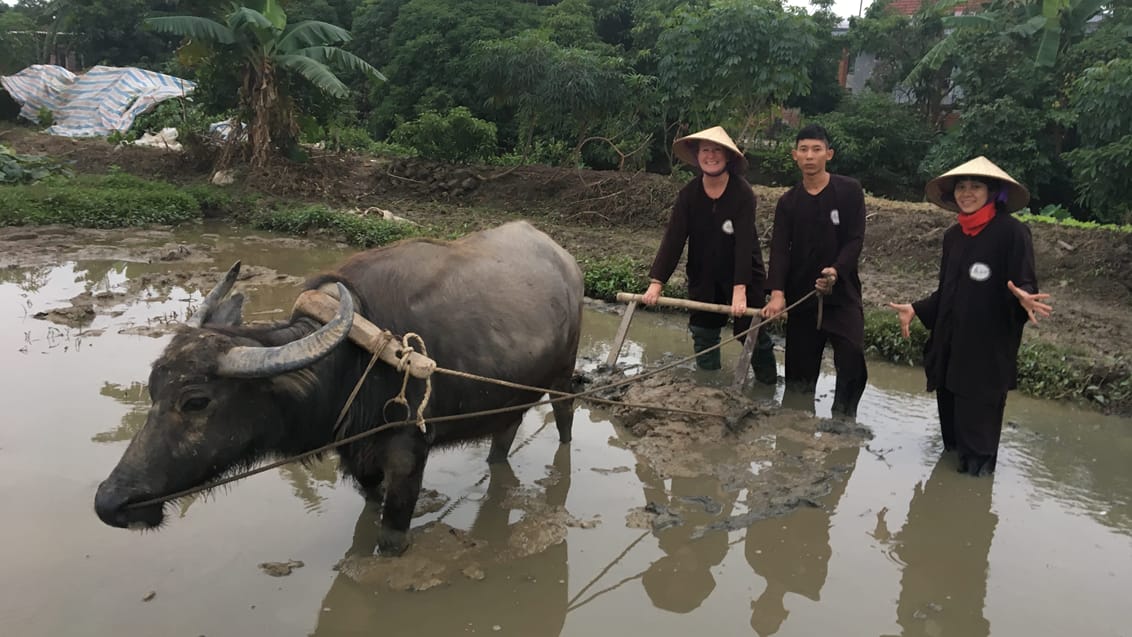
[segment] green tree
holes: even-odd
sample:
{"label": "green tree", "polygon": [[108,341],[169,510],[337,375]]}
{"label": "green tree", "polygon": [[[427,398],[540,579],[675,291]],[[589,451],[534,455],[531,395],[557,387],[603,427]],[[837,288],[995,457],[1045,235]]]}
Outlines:
{"label": "green tree", "polygon": [[678,10],[657,40],[656,49],[659,56],[658,76],[663,97],[678,119],[688,122],[693,129],[736,119],[741,122],[740,139],[771,104],[780,104],[795,96],[810,93],[811,81],[807,71],[817,49],[816,24],[801,10],[786,10],[775,0],[720,0],[702,8],[684,7]]}
{"label": "green tree", "polygon": [[37,59],[37,46],[33,32],[37,28],[31,18],[21,12],[7,10],[0,12],[0,74],[12,74],[31,64],[35,63]]}
{"label": "green tree", "polygon": [[525,153],[532,147],[534,138],[540,131],[552,138],[566,139],[573,144],[581,144],[605,118],[618,112],[627,96],[627,79],[620,59],[599,55],[591,51],[562,47],[546,38],[544,33],[532,31],[516,37],[479,43],[470,65],[483,86],[490,87],[488,102],[495,106],[516,108],[520,122],[521,139],[520,146]]}
{"label": "green tree", "polygon": [[289,25],[286,14],[275,0],[263,0],[232,8],[224,24],[202,17],[180,16],[151,18],[146,21],[155,31],[184,37],[187,41],[183,51],[188,58],[216,56],[238,66],[241,78],[237,127],[245,122],[251,165],[261,166],[267,163],[274,149],[289,151],[297,138],[298,130],[293,102],[279,91],[282,73],[300,76],[322,92],[344,99],[350,95],[350,90],[330,67],[363,73],[373,80],[385,80],[384,76],[361,58],[338,47],[351,39],[349,33],[340,27],[325,22],[307,21]]}
{"label": "green tree", "polygon": [[835,156],[831,167],[837,172],[856,176],[868,192],[888,197],[919,199],[925,182],[919,176],[919,167],[934,139],[933,131],[921,118],[913,105],[896,103],[887,95],[865,91],[844,101],[837,111],[820,116],[815,120],[825,126],[833,138]]}
{"label": "green tree", "polygon": [[1127,178],[1132,172],[1132,110],[1127,107],[1132,101],[1132,58],[1117,58],[1087,69],[1075,83],[1071,96],[1072,109],[1076,115],[1081,146],[1065,155],[1073,174],[1079,202],[1092,212],[1092,218],[1102,222],[1117,223],[1132,222],[1132,182]]}
{"label": "green tree", "polygon": [[951,92],[953,67],[949,60],[943,60],[937,65],[918,67],[918,63],[946,35],[942,18],[951,15],[959,0],[930,0],[923,2],[913,16],[905,16],[889,8],[893,0],[879,0],[870,6],[863,17],[850,18],[849,43],[853,54],[872,54],[876,63],[866,85],[879,93],[893,94],[917,107],[923,119],[936,130],[941,130],[947,113],[946,100]]}
{"label": "green tree", "polygon": [[481,0],[376,0],[361,8],[355,18],[355,30],[359,36],[352,49],[367,59],[381,59],[390,81],[376,88],[363,108],[370,108],[369,129],[376,139],[384,138],[401,121],[413,119],[427,110],[443,111],[458,105],[468,106],[476,115],[483,115],[487,109],[481,105],[479,79],[471,68],[472,52],[478,42],[502,39],[538,26],[541,9],[535,5],[512,0],[485,2]]}

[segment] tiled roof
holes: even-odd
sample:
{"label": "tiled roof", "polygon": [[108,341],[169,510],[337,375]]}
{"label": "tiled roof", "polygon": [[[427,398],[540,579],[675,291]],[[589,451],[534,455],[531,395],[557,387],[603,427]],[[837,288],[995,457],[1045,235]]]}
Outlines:
{"label": "tiled roof", "polygon": [[[916,13],[924,0],[894,0],[888,6],[889,10],[906,16],[910,16]],[[968,0],[967,2],[956,6],[954,10],[955,13],[974,12],[978,10],[982,5],[986,4],[989,0]]]}

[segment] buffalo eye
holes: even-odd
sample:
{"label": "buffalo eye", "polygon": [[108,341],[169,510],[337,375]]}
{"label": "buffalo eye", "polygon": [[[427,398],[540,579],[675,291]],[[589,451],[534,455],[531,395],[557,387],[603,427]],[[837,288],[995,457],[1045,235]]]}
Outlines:
{"label": "buffalo eye", "polygon": [[210,401],[209,397],[199,396],[187,397],[181,404],[180,409],[183,412],[192,412],[204,410],[209,405]]}

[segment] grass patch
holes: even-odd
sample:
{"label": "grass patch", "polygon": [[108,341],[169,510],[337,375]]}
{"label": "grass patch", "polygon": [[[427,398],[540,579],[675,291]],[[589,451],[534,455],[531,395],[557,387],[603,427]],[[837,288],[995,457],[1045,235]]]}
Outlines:
{"label": "grass patch", "polygon": [[0,186],[0,225],[65,224],[83,227],[102,228],[125,227],[153,224],[174,225],[197,219],[201,216],[201,205],[193,195],[175,186],[161,182],[149,181],[122,173],[113,173],[105,175],[86,175],[71,179],[52,177],[35,184],[8,186]]}
{"label": "grass patch", "polygon": [[[584,258],[577,260],[583,272],[585,294],[592,298],[615,302],[617,292],[644,290],[650,281],[640,273],[647,270],[647,266],[637,262],[628,257],[603,257],[599,258]],[[665,295],[676,291],[665,289]]]}
{"label": "grass patch", "polygon": [[[1122,359],[1102,363],[1074,352],[1043,342],[1024,342],[1018,353],[1018,390],[1034,397],[1056,400],[1082,400],[1107,409],[1122,411],[1132,407],[1132,362]],[[865,344],[868,352],[888,361],[913,366],[922,366],[923,348],[929,333],[917,319],[912,322],[911,339],[905,339],[900,335],[899,322],[894,312],[876,309],[865,311]]]}
{"label": "grass patch", "polygon": [[427,230],[402,222],[392,221],[334,210],[321,205],[311,205],[296,208],[262,211],[250,215],[246,221],[256,229],[299,235],[321,230],[329,231],[339,235],[349,244],[365,248],[380,246],[413,236],[430,236]]}
{"label": "grass patch", "polygon": [[1060,219],[1052,216],[1025,213],[1013,215],[1019,220],[1026,223],[1036,222],[1040,223],[1092,230],[1106,230],[1125,233],[1132,233],[1132,225],[1126,224],[1121,225],[1113,224],[1104,224],[1093,221],[1082,221],[1071,218]]}

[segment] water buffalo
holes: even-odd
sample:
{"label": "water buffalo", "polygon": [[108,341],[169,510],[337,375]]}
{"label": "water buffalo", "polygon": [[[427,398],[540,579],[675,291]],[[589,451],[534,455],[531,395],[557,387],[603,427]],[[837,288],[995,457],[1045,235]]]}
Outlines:
{"label": "water buffalo", "polygon": [[[338,283],[341,302],[339,316],[325,325],[301,315],[273,325],[241,325],[242,295],[226,296],[236,278],[235,270],[204,299],[192,325],[181,328],[153,365],[149,381],[152,403],[147,419],[95,496],[95,511],[104,522],[115,527],[155,527],[163,521],[163,505],[127,506],[193,487],[269,459],[311,450],[335,440],[334,423],[372,355],[347,339],[354,311],[395,334],[418,333],[438,366],[560,391],[570,389],[579,339],[583,294],[582,276],[573,256],[526,222],[514,222],[451,242],[416,240],[358,253],[330,273],[309,280],[307,289]],[[521,410],[497,415],[430,424],[426,434],[414,426],[393,428],[338,449],[342,471],[353,479],[367,499],[383,502],[379,547],[385,554],[398,554],[408,546],[408,531],[430,449],[493,436],[488,462],[504,462],[522,417]],[[539,394],[435,373],[425,418],[519,405],[539,399]],[[406,416],[405,409],[384,407],[401,389],[403,376],[391,367],[380,363],[373,368],[338,431],[342,438]],[[552,407],[561,442],[571,440],[573,408],[567,400]],[[414,411],[424,394],[424,381],[410,380],[407,396]]]}

